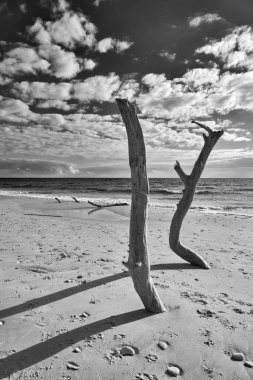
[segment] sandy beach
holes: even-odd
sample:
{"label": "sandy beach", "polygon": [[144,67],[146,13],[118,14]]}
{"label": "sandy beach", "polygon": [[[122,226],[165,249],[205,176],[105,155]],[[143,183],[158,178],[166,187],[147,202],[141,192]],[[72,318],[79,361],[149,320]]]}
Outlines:
{"label": "sandy beach", "polygon": [[[184,262],[169,249],[168,234],[173,209],[149,208],[148,243],[151,262],[152,276],[158,292],[167,309],[167,313],[157,314],[147,313],[135,291],[127,270],[120,262],[127,259],[129,218],[129,206],[115,207],[97,210],[92,206],[85,203],[66,202],[58,203],[54,200],[11,197],[2,197],[0,201],[1,213],[1,259],[0,350],[0,379],[47,379],[132,380],[139,379],[162,380],[171,377],[167,372],[167,365],[176,365],[181,371],[179,378],[190,380],[206,379],[241,380],[253,379],[253,368],[247,367],[247,361],[253,361],[253,342],[252,319],[253,315],[252,272],[253,219],[247,216],[205,213],[191,210],[186,217],[182,233],[182,241],[202,255],[211,265],[211,270],[203,270]],[[120,349],[126,345],[133,348],[134,356],[121,356]],[[233,352],[243,353],[245,360],[239,361],[230,360]],[[162,350],[159,342],[165,342]]]}

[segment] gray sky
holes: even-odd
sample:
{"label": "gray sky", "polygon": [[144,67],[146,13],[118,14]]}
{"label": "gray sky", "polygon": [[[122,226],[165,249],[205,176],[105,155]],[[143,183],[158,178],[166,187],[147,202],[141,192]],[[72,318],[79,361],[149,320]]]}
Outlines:
{"label": "gray sky", "polygon": [[136,103],[146,143],[148,171],[150,177],[174,177],[173,164],[177,158],[186,171],[190,170],[203,144],[202,131],[190,122],[192,118],[216,128],[222,128],[226,131],[212,153],[204,173],[204,177],[253,177],[253,148],[252,139],[253,93],[253,2],[249,0],[229,0],[208,2],[201,0],[88,0],[84,1],[48,0],[28,1],[18,0],[0,2],[0,177],[62,176],[67,177],[129,177],[126,133],[115,102],[116,97],[124,97]]}

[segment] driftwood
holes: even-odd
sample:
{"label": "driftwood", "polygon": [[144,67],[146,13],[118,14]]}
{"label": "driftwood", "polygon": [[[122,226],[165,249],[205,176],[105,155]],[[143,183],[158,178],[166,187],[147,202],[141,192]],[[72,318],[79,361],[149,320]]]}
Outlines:
{"label": "driftwood", "polygon": [[166,311],[157,293],[150,275],[150,265],[146,237],[146,222],[149,187],[146,171],[146,162],[145,145],[141,127],[133,104],[124,99],[116,99],[122,118],[126,128],[128,138],[129,156],[129,163],[131,171],[132,191],[131,209],[129,241],[129,253],[128,262],[126,263],[133,281],[134,286],[137,293],[140,297],[147,311],[157,313]]}
{"label": "driftwood", "polygon": [[171,249],[184,260],[192,264],[208,269],[210,268],[209,264],[199,255],[183,245],[179,240],[180,230],[185,216],[193,200],[196,186],[207,161],[208,157],[216,143],[223,134],[223,130],[217,131],[212,131],[209,127],[195,121],[191,122],[198,125],[206,131],[207,135],[203,133],[204,145],[190,175],[187,175],[183,170],[178,161],[177,160],[174,168],[180,178],[185,186],[182,197],[179,202],[171,223],[169,238],[169,241]]}
{"label": "driftwood", "polygon": [[90,201],[88,201],[88,203],[94,206],[101,208],[107,207],[118,206],[128,205],[128,203],[124,202],[118,202],[110,204],[101,204]]}

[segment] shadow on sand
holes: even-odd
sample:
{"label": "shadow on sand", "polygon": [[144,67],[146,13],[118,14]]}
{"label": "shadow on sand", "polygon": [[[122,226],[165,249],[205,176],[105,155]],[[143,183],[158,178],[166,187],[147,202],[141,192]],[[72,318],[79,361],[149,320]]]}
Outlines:
{"label": "shadow on sand", "polygon": [[[25,302],[24,303],[0,310],[0,319],[26,311],[31,310],[68,297],[73,295],[93,288],[99,286],[104,285],[111,282],[116,281],[122,278],[129,277],[129,272],[122,272],[112,275],[94,280],[84,284],[80,284],[69,288],[64,289],[54,293],[41,297],[32,299]],[[159,264],[151,265],[151,270],[171,270],[198,269],[202,270],[203,269],[198,267],[187,263],[173,263],[169,264]]]}
{"label": "shadow on sand", "polygon": [[[100,333],[109,329],[115,327],[149,317],[152,317],[152,314],[143,309],[141,309],[112,316],[74,329],[63,333],[44,342],[41,342],[28,348],[0,360],[0,380],[16,372],[27,368],[52,356],[72,345],[90,336]],[[27,301],[23,303],[0,311],[0,318],[2,318],[42,306],[47,304],[95,287],[130,276],[128,272],[122,272],[117,274],[94,280],[88,283],[79,285],[59,291],[49,295]],[[169,270],[202,269],[187,263],[172,263],[170,264],[156,264],[151,266],[151,270]]]}
{"label": "shadow on sand", "polygon": [[113,316],[79,327],[67,332],[63,333],[44,342],[39,343],[12,355],[0,360],[0,380],[16,372],[27,368],[52,356],[72,345],[88,337],[105,331],[111,328],[136,321],[145,318],[150,317],[154,314],[149,313],[143,309],[133,311],[120,314]]}

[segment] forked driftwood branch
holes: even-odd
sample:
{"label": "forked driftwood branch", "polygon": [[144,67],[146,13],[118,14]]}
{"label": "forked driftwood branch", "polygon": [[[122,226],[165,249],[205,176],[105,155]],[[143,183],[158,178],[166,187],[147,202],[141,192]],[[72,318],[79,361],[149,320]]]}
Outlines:
{"label": "forked driftwood branch", "polygon": [[182,197],[177,205],[177,208],[172,219],[170,228],[169,241],[171,249],[184,260],[192,264],[208,269],[210,268],[209,264],[199,255],[182,244],[179,239],[181,227],[185,216],[191,205],[195,192],[196,186],[204,168],[207,160],[213,148],[219,139],[223,134],[223,130],[217,131],[212,131],[212,129],[196,121],[191,121],[205,130],[207,134],[203,133],[204,145],[202,149],[190,175],[187,175],[183,170],[178,161],[177,160],[174,168],[180,178],[185,186]]}
{"label": "forked driftwood branch", "polygon": [[138,119],[134,105],[124,99],[116,99],[122,118],[126,128],[128,138],[129,156],[129,163],[131,171],[132,192],[130,225],[129,240],[129,255],[127,265],[135,287],[136,291],[140,297],[147,311],[157,313],[166,311],[157,293],[150,274],[150,262],[147,247],[146,224],[147,209],[148,201],[149,187],[146,169],[146,160],[145,145],[141,127]]}

